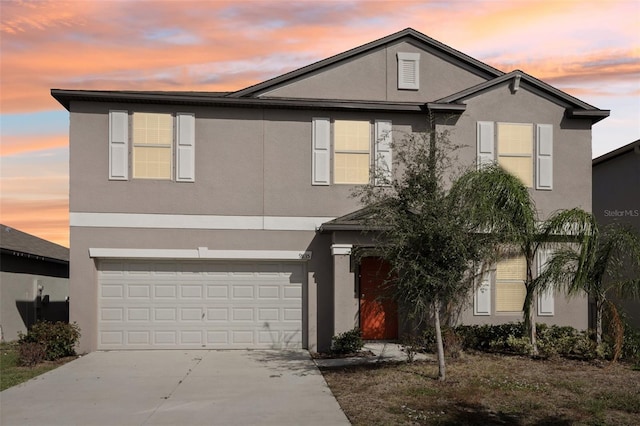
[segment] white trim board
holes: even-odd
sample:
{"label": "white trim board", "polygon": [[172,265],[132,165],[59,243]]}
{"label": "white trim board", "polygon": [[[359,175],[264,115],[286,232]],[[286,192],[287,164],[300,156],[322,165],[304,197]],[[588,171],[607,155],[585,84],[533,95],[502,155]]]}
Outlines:
{"label": "white trim board", "polygon": [[312,251],[278,250],[210,250],[206,247],[199,247],[196,249],[137,249],[115,248],[89,248],[89,256],[92,258],[115,258],[138,259],[198,259],[221,260],[293,260],[306,261],[311,259],[312,255]]}
{"label": "white trim board", "polygon": [[336,218],[333,217],[295,217],[273,216],[234,216],[212,215],[182,215],[160,214],[112,213],[99,213],[71,212],[69,218],[70,226],[75,227],[137,228],[189,229],[252,230],[279,230],[302,231],[314,231],[324,223]]}
{"label": "white trim board", "polygon": [[335,256],[336,255],[350,255],[352,250],[353,246],[352,244],[333,244],[331,247],[331,254]]}

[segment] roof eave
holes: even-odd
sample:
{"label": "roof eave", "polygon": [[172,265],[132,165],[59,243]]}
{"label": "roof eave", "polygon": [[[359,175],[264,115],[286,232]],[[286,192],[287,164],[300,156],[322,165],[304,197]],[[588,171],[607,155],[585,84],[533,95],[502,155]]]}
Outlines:
{"label": "roof eave", "polygon": [[592,160],[592,167],[602,163],[632,151],[634,151],[640,155],[640,138],[628,144],[609,152],[598,157]]}
{"label": "roof eave", "polygon": [[466,109],[467,105],[459,103],[444,103],[432,102],[426,104],[427,109],[432,112],[450,113],[457,114],[462,114]]}
{"label": "roof eave", "polygon": [[566,108],[565,114],[567,118],[587,118],[591,120],[592,124],[594,124],[610,116],[610,110],[599,110],[601,109],[586,110],[571,108]]}
{"label": "roof eave", "polygon": [[82,91],[58,89],[52,89],[51,94],[65,109],[70,110],[70,104],[72,100],[83,101],[108,102],[141,103],[153,103],[243,107],[248,108],[258,108],[267,107],[272,108],[323,109],[330,110],[341,109],[363,111],[409,112],[419,113],[426,109],[423,103],[396,103],[365,101],[306,99],[256,98],[234,98],[213,96],[209,97],[198,95],[145,92],[91,91]]}

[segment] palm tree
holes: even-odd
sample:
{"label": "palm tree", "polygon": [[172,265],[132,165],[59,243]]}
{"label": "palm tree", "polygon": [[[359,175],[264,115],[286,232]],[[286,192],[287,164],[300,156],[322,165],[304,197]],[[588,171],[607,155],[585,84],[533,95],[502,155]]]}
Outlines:
{"label": "palm tree", "polygon": [[604,311],[608,306],[617,317],[617,309],[609,298],[615,296],[622,298],[640,298],[640,236],[631,227],[617,224],[609,225],[598,231],[595,218],[591,216],[591,225],[595,231],[591,233],[588,242],[579,249],[570,245],[557,250],[550,259],[540,279],[541,285],[545,286],[553,284],[563,287],[570,296],[586,292],[595,303],[596,341],[599,346],[602,342]]}
{"label": "palm tree", "polygon": [[534,318],[534,305],[536,297],[550,283],[533,275],[537,252],[549,244],[569,241],[577,243],[581,247],[592,231],[589,214],[580,209],[562,210],[554,213],[546,220],[540,219],[528,190],[520,180],[497,165],[488,165],[477,170],[468,172],[455,182],[452,191],[459,206],[470,213],[469,220],[480,225],[485,232],[497,234],[509,252],[515,250],[526,259],[525,297],[523,307],[523,315],[524,325],[529,335],[533,355],[537,354],[536,329]]}

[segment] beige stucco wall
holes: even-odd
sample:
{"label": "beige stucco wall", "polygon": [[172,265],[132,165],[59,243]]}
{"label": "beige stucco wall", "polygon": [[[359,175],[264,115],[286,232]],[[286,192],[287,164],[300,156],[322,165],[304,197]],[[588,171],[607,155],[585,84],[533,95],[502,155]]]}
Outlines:
{"label": "beige stucco wall", "polygon": [[[434,101],[485,81],[490,77],[455,59],[445,56],[433,49],[416,42],[398,41],[381,49],[359,55],[348,59],[284,85],[261,94],[262,97],[305,98],[355,100],[413,102],[423,102]],[[397,79],[398,73],[397,52],[410,53],[420,53],[420,90],[406,90],[398,89]]]}
{"label": "beige stucco wall", "polygon": [[[42,286],[42,296],[49,295],[49,306],[45,305],[40,309],[49,310],[57,305],[56,309],[65,304],[69,291],[69,279],[22,273],[7,272],[2,271],[0,275],[0,326],[2,330],[2,338],[6,341],[17,340],[19,332],[26,333],[28,326],[36,321],[36,298],[38,294],[38,286]],[[21,315],[19,304],[23,311]]]}
{"label": "beige stucco wall", "polygon": [[[425,127],[426,115],[375,112],[254,109],[73,102],[71,108],[70,151],[70,212],[225,215],[242,216],[337,217],[359,209],[359,202],[351,197],[353,185],[311,186],[312,117],[361,120],[392,120],[396,136]],[[352,235],[330,237],[311,231],[279,231],[87,228],[71,226],[71,321],[77,321],[83,329],[80,350],[88,351],[96,349],[96,262],[88,256],[88,248],[193,248],[256,250],[313,250],[313,258],[308,264],[307,310],[309,317],[305,338],[310,349],[326,349],[334,333],[352,328],[357,322],[358,299],[354,290],[355,280],[345,256],[331,256],[330,244],[355,242],[360,238]],[[478,120],[553,124],[554,128],[554,191],[531,191],[542,218],[559,208],[579,207],[591,211],[591,134],[589,121],[564,119],[565,106],[539,95],[522,84],[514,95],[506,83],[466,100],[467,110],[453,121],[456,126],[439,126],[451,130],[452,142],[468,145],[457,154],[462,165],[470,166],[475,162],[476,124]],[[195,183],[145,180],[108,181],[108,113],[110,109],[134,111],[191,112],[196,116],[195,145]],[[425,84],[423,93],[400,93],[384,80],[385,99],[423,100],[436,98],[479,82],[482,78],[437,57],[424,54],[426,69],[443,74],[441,85]],[[339,90],[323,86],[327,77],[319,75],[294,89],[314,98],[321,87],[328,98],[342,92],[346,98],[361,95],[347,91],[353,82],[348,78],[338,84]],[[374,64],[414,47],[400,44],[372,55]],[[586,319],[586,302],[576,301],[564,311]],[[355,66],[358,71],[339,71],[340,76],[357,76],[369,67],[356,62],[339,66]],[[366,74],[372,85],[378,87],[380,77],[377,71]],[[421,75],[422,83],[434,82],[435,75]],[[386,66],[387,75],[397,69],[395,64]],[[280,96],[292,96],[283,88]]]}

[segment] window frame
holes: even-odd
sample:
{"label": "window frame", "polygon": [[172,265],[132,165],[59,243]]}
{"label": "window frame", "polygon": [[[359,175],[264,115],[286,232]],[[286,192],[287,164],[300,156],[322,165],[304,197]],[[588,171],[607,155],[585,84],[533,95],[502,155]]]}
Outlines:
{"label": "window frame", "polygon": [[[525,284],[527,271],[526,270],[526,257],[520,254],[515,256],[509,256],[499,260],[496,265],[494,274],[495,290],[495,303],[494,310],[496,314],[507,315],[522,314],[524,305],[524,299],[526,296],[526,288]],[[522,307],[518,310],[501,310],[499,303],[499,293],[501,285],[505,285],[522,286],[523,294]],[[498,278],[499,272],[500,264],[510,260],[514,260],[515,259],[522,261],[524,265],[523,275],[522,279],[504,279]]]}
{"label": "window frame", "polygon": [[[336,185],[365,185],[371,182],[372,159],[374,149],[373,145],[374,135],[371,133],[374,131],[371,120],[334,119],[331,122],[331,157],[332,161],[331,170],[332,177],[331,182]],[[366,152],[367,158],[367,180],[363,182],[340,182],[336,181],[337,155],[365,155],[365,150],[345,149],[338,150],[336,142],[337,127],[336,124],[337,122],[366,123],[368,127],[368,147]]]}
{"label": "window frame", "polygon": [[[531,175],[526,177],[531,180],[526,182],[521,180],[520,175],[511,172],[514,176],[518,177],[527,188],[535,188],[536,174],[534,160],[536,156],[535,152],[536,136],[535,132],[536,126],[532,123],[500,122],[496,122],[495,127],[495,149],[496,163],[502,167],[500,160],[501,158],[510,159],[529,159],[529,166],[531,170]],[[529,142],[530,153],[522,153],[510,152],[505,154],[501,153],[500,147],[501,137],[501,126],[515,126],[528,127],[530,130],[530,144]]]}
{"label": "window frame", "polygon": [[[132,111],[131,116],[131,145],[132,149],[131,153],[132,163],[131,167],[132,179],[167,181],[173,181],[175,174],[175,156],[176,134],[176,118],[174,113],[158,112]],[[170,132],[171,136],[170,143],[166,144],[156,143],[146,143],[136,142],[136,115],[140,116],[145,115],[170,116],[171,126]],[[157,177],[141,176],[136,173],[136,148],[150,148],[154,150],[169,150],[169,164],[168,162],[169,173],[169,177]],[[149,131],[149,127],[145,127],[145,131]]]}

